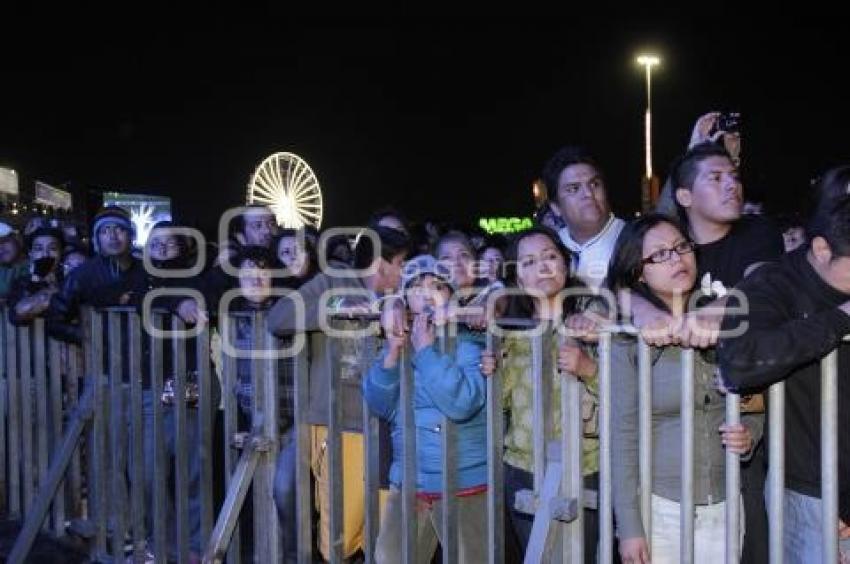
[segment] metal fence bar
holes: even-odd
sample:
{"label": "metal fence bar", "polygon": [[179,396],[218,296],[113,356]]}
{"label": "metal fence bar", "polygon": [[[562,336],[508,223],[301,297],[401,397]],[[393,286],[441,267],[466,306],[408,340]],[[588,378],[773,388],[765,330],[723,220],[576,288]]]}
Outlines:
{"label": "metal fence bar", "polygon": [[651,349],[643,339],[638,339],[638,389],[639,399],[638,403],[639,415],[638,419],[639,453],[639,475],[641,516],[646,539],[652,539],[652,513],[651,509],[652,491],[652,390],[651,357]]}
{"label": "metal fence bar", "polygon": [[[725,455],[726,493],[726,564],[737,564],[740,560],[741,549],[740,544],[740,525],[741,521],[740,504],[741,494],[740,471],[740,455],[732,452],[727,447]],[[731,393],[727,393],[725,401],[727,425],[736,425],[740,423],[740,395]]]}
{"label": "metal fence bar", "polygon": [[[448,416],[443,416],[441,424],[442,428],[442,513],[441,517],[442,537],[441,541],[444,564],[451,564],[458,561],[458,512],[456,496],[457,452],[457,432],[455,423]],[[441,354],[454,357],[456,343],[444,334],[439,337],[438,343]],[[447,327],[442,327],[444,333]]]}
{"label": "metal fence bar", "polygon": [[208,327],[204,326],[200,331],[196,339],[196,365],[199,390],[199,409],[198,418],[199,432],[200,494],[200,533],[202,539],[207,539],[211,534],[214,522],[213,471],[213,431],[214,417],[218,406],[213,406],[214,389],[212,377],[210,373],[210,335]]}
{"label": "metal fence bar", "polygon": [[[229,488],[221,509],[220,516],[229,516],[229,518],[219,518],[210,537],[204,557],[203,562],[218,563],[222,561],[221,556],[229,544],[227,560],[228,564],[232,561],[229,554],[234,552],[234,545],[237,541],[238,527],[237,528],[238,518],[237,508],[242,508],[258,464],[261,453],[249,442],[245,447],[232,475],[230,476],[232,485],[236,483],[237,487]],[[263,560],[254,559],[259,563]]]}
{"label": "metal fence bar", "polygon": [[[53,462],[59,452],[63,436],[63,404],[62,368],[60,349],[60,343],[51,338],[48,342],[49,388],[51,438],[49,463]],[[52,508],[52,524],[53,532],[56,537],[63,536],[65,531],[66,502],[66,495],[65,480],[63,479],[59,484]],[[46,477],[46,473],[41,475]]]}
{"label": "metal fence bar", "polygon": [[188,501],[191,494],[189,487],[188,466],[189,449],[197,449],[197,444],[189,445],[187,441],[189,423],[187,415],[186,394],[186,339],[181,335],[185,334],[185,325],[179,317],[172,315],[171,322],[172,330],[176,336],[171,340],[172,350],[172,371],[174,394],[172,409],[174,420],[174,463],[175,487],[173,496],[175,508],[175,537],[177,544],[177,564],[185,564],[189,557],[189,539],[190,533]]}
{"label": "metal fence bar", "polygon": [[601,333],[599,339],[599,427],[600,441],[599,460],[600,468],[599,511],[600,532],[599,559],[600,564],[611,564],[613,557],[613,528],[611,478],[611,333]]}
{"label": "metal fence bar", "polygon": [[267,443],[267,447],[262,456],[260,468],[254,479],[255,508],[259,507],[259,512],[265,522],[266,536],[258,545],[260,559],[265,562],[280,562],[282,557],[280,524],[273,492],[277,461],[280,450],[280,434],[278,428],[279,366],[278,359],[269,352],[278,350],[278,342],[266,329],[265,316],[259,313],[255,318],[255,322],[261,335],[258,348],[264,352],[266,356],[262,362],[261,380],[259,388],[261,393],[256,402],[262,408],[262,434]]}
{"label": "metal fence bar", "polygon": [[[64,356],[67,360],[67,371],[65,377],[65,388],[67,392],[67,412],[72,414],[77,407],[79,400],[79,382],[83,372],[82,351],[80,347],[63,343],[59,351],[65,350]],[[74,517],[81,517],[83,508],[82,493],[82,477],[81,448],[79,447],[73,451],[68,475],[70,515]]]}
{"label": "metal fence bar", "polygon": [[17,327],[18,337],[20,373],[21,427],[23,491],[23,499],[24,515],[28,514],[31,508],[34,495],[34,484],[33,427],[32,410],[34,395],[32,380],[30,327]]}
{"label": "metal fence bar", "polygon": [[296,544],[298,556],[298,564],[310,564],[312,560],[312,540],[311,527],[304,524],[311,524],[311,478],[310,474],[311,444],[310,427],[307,421],[307,416],[309,392],[309,369],[307,359],[309,345],[305,344],[304,349],[300,350],[294,358],[293,372],[294,378],[294,400],[295,424],[296,458],[295,465],[296,481],[295,490],[296,494],[297,536]]}
{"label": "metal fence bar", "polygon": [[[35,483],[39,488],[46,477],[48,465],[48,429],[49,425],[48,412],[48,404],[50,400],[47,385],[47,354],[45,328],[43,319],[37,318],[32,323],[33,339],[35,388],[34,398],[36,409],[36,422],[35,426],[37,433],[36,451],[37,469]],[[49,524],[45,522],[44,526],[46,530]]]}
{"label": "metal fence bar", "polygon": [[108,480],[106,465],[106,421],[109,403],[105,393],[106,378],[103,363],[103,321],[99,312],[89,309],[87,317],[89,330],[85,340],[90,344],[89,371],[94,382],[94,401],[95,407],[88,461],[92,470],[88,484],[89,497],[95,528],[95,558],[106,558],[107,550],[107,512],[106,485]]}
{"label": "metal fence bar", "polygon": [[[223,353],[223,376],[224,384],[223,389],[224,411],[224,460],[225,484],[228,492],[230,492],[239,460],[239,454],[234,442],[234,438],[238,432],[237,414],[238,408],[234,391],[237,379],[237,358]],[[241,563],[241,529],[237,521],[231,533],[231,540],[227,552],[227,562],[237,564]],[[236,342],[237,328],[237,319],[231,315],[224,320],[225,330],[222,335],[222,342],[229,341],[232,345]]]}
{"label": "metal fence bar", "polygon": [[839,561],[838,548],[838,526],[839,516],[838,507],[839,487],[838,478],[839,474],[838,459],[838,368],[837,351],[834,350],[822,360],[821,367],[821,464],[822,554],[823,562],[831,563]]}
{"label": "metal fence bar", "polygon": [[[154,451],[153,470],[153,476],[167,476],[167,464],[165,452],[165,445],[167,440],[164,427],[164,407],[161,400],[163,391],[164,349],[163,338],[151,335],[150,340],[150,369],[153,422],[153,447]],[[153,546],[156,562],[165,562],[168,554],[167,537],[167,505],[165,480],[153,479],[152,484],[153,491],[149,493],[153,500]],[[152,311],[151,318],[152,329],[163,331],[163,314]]]}
{"label": "metal fence bar", "polygon": [[[498,369],[487,380],[487,397],[486,401],[488,465],[487,469],[488,483],[487,496],[488,564],[501,564],[504,560],[504,527],[505,521],[503,463],[504,423],[504,412],[502,406],[502,378]],[[485,335],[485,349],[498,358],[497,342],[489,330]]]}
{"label": "metal fence bar", "polygon": [[561,526],[564,531],[562,538],[562,550],[564,563],[579,564],[584,563],[584,552],[595,547],[584,547],[584,495],[582,461],[583,456],[582,437],[583,432],[582,401],[585,385],[573,374],[564,374],[561,383],[561,420],[560,459],[562,463],[561,491],[565,497],[576,501],[576,516],[574,520]]}
{"label": "metal fence bar", "polygon": [[15,326],[6,318],[6,374],[8,393],[7,413],[8,417],[8,457],[9,517],[14,520],[21,517],[20,448],[20,411],[19,386],[17,355],[17,332]]}
{"label": "metal fence bar", "polygon": [[8,513],[9,509],[8,504],[8,487],[7,442],[12,438],[7,436],[7,427],[8,405],[7,399],[8,387],[8,379],[6,371],[7,351],[5,345],[7,341],[6,328],[6,323],[1,321],[7,319],[7,313],[4,308],[0,308],[0,314],[3,318],[0,321],[0,337],[2,337],[2,341],[0,341],[0,512]]}
{"label": "metal fence bar", "polygon": [[62,441],[59,451],[51,464],[49,472],[34,504],[32,512],[28,515],[8,557],[8,563],[15,564],[25,562],[41,526],[46,519],[52,499],[56,494],[60,482],[87,424],[92,419],[94,408],[94,395],[97,385],[92,382],[93,386],[88,388],[80,402],[77,410],[70,418],[68,428]]}
{"label": "metal fence bar", "polygon": [[134,555],[137,561],[143,558],[146,541],[146,534],[144,522],[146,510],[145,503],[146,496],[144,478],[144,465],[151,463],[144,458],[144,437],[145,431],[143,423],[142,402],[142,337],[139,316],[134,313],[129,315],[128,326],[129,377],[130,391],[130,412],[129,416],[131,437],[130,448],[133,463],[130,469],[131,491],[130,505],[131,509],[131,523]]}
{"label": "metal fence bar", "polygon": [[694,556],[694,450],[693,442],[694,432],[695,403],[694,396],[694,349],[683,349],[681,357],[682,366],[680,415],[681,423],[681,444],[682,459],[681,463],[680,540],[680,563],[685,564],[692,564]]}
{"label": "metal fence bar", "polygon": [[[95,450],[95,435],[94,418],[93,416],[81,452],[82,469],[85,473],[85,477],[81,476],[81,484],[85,485],[80,491],[80,502],[84,510],[84,523],[90,527],[95,527],[96,513],[96,493],[94,488],[96,471],[92,460]],[[80,367],[85,387],[91,386],[93,396],[92,401],[96,408],[101,408],[97,402],[101,399],[97,394],[97,389],[100,384],[100,377],[95,370],[93,356],[93,344],[91,338],[92,319],[93,315],[90,309],[83,309],[81,315],[81,322],[83,334],[82,344],[83,348],[82,362]]]}
{"label": "metal fence bar", "polygon": [[[380,523],[379,501],[380,479],[380,451],[379,446],[380,436],[379,431],[380,427],[379,418],[372,413],[367,404],[364,396],[363,407],[363,429],[365,460],[365,467],[364,472],[366,492],[365,497],[364,554],[365,564],[374,564],[376,544]],[[375,358],[370,354],[361,359],[360,366],[360,373],[365,376]],[[373,351],[375,346],[374,337],[367,337],[367,350]]]}
{"label": "metal fence bar", "polygon": [[549,411],[545,409],[546,403],[545,379],[548,375],[544,369],[544,356],[547,352],[544,347],[542,334],[535,334],[532,338],[532,377],[533,395],[532,399],[533,405],[532,421],[533,461],[533,487],[535,495],[539,495],[544,481],[546,460],[546,435],[545,431],[546,419],[545,415]]}
{"label": "metal fence bar", "polygon": [[402,551],[401,560],[403,564],[415,564],[417,560],[417,550],[416,541],[418,528],[416,506],[417,466],[416,461],[416,431],[413,405],[414,397],[414,384],[413,369],[410,363],[410,353],[405,346],[400,356],[400,407],[403,443],[403,456],[404,460],[402,478]]}
{"label": "metal fence bar", "polygon": [[784,464],[785,454],[784,450],[785,432],[785,382],[779,382],[771,386],[768,393],[769,397],[769,406],[768,421],[769,425],[768,448],[768,512],[770,528],[769,539],[769,556],[770,564],[782,564],[783,560],[784,512],[783,508],[784,496]]}
{"label": "metal fence bar", "polygon": [[110,520],[112,524],[112,546],[113,558],[118,559],[123,558],[126,532],[125,509],[125,462],[124,457],[126,442],[124,438],[125,421],[122,407],[124,402],[123,389],[122,353],[124,343],[121,326],[123,314],[109,311],[107,315],[108,324],[109,366],[108,380],[109,384],[111,409],[110,414],[110,430],[111,446],[110,451],[111,467],[108,473],[110,487]]}
{"label": "metal fence bar", "polygon": [[[260,356],[256,355],[251,361],[251,385],[252,389],[251,408],[251,427],[252,447],[259,449],[259,458],[253,482],[253,529],[254,533],[253,550],[255,561],[266,561],[267,544],[270,524],[267,520],[265,507],[271,494],[266,488],[266,484],[260,476],[266,463],[265,449],[266,445],[260,442],[265,438],[265,419],[266,415],[263,411],[265,401],[264,362]],[[253,353],[263,345],[263,329],[261,325],[259,315],[255,312],[251,318],[251,347]]]}
{"label": "metal fence bar", "polygon": [[330,509],[329,524],[329,559],[332,564],[342,563],[343,555],[343,502],[342,463],[341,406],[339,395],[339,373],[336,361],[336,340],[328,337],[325,362],[329,369],[330,380],[329,384],[328,425],[326,443],[326,454],[329,474],[328,483],[328,493]]}

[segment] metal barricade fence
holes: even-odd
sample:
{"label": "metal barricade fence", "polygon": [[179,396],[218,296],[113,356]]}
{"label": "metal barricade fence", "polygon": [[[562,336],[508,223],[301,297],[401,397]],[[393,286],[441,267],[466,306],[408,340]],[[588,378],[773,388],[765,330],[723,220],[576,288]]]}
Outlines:
{"label": "metal barricade fence", "polygon": [[[2,392],[3,462],[2,482],[8,516],[25,520],[8,560],[23,563],[38,533],[50,520],[55,537],[71,533],[88,539],[92,560],[122,560],[129,552],[140,562],[149,548],[157,561],[188,561],[190,550],[201,551],[208,546],[208,561],[222,560],[248,488],[253,484],[255,536],[252,553],[261,561],[278,561],[278,520],[271,490],[279,441],[276,429],[277,389],[277,367],[259,359],[252,362],[251,375],[254,381],[253,429],[241,437],[234,426],[224,438],[223,450],[234,460],[241,448],[240,462],[227,470],[228,492],[214,492],[213,427],[218,406],[213,404],[215,380],[210,371],[210,334],[205,327],[200,328],[189,351],[181,333],[186,327],[176,318],[162,312],[151,312],[147,329],[133,307],[83,311],[84,349],[46,338],[42,320],[20,329],[4,322],[4,376],[0,384]],[[224,404],[234,416],[237,408],[232,396],[236,368],[225,353]],[[252,315],[253,342],[274,349],[273,338],[266,332],[262,313]],[[197,401],[187,397],[187,354],[196,368]],[[225,500],[214,532],[215,493]],[[163,338],[150,338],[149,332],[165,331]],[[239,562],[238,549],[228,561]],[[166,374],[170,378],[168,394],[164,386]]]}
{"label": "metal barricade fence", "polygon": [[[239,562],[244,552],[237,523],[249,489],[253,489],[255,559],[271,562],[281,560],[278,516],[271,491],[280,439],[277,426],[279,364],[271,357],[250,360],[254,394],[251,431],[240,434],[234,388],[237,376],[237,355],[225,353],[222,374],[225,491],[216,522],[213,485],[213,381],[210,370],[210,334],[205,328],[197,335],[195,347],[199,390],[198,408],[186,407],[186,341],[146,339],[138,314],[129,308],[113,308],[84,315],[84,368],[77,348],[47,338],[41,320],[22,329],[3,322],[4,375],[0,382],[0,463],[0,503],[8,516],[26,521],[8,561],[23,562],[37,532],[46,527],[59,537],[69,528],[92,537],[92,558],[123,558],[129,547],[139,559],[151,533],[157,561],[167,560],[169,503],[164,478],[170,465],[165,445],[173,439],[175,559],[186,562],[190,548],[189,456],[195,446],[200,463],[199,518],[205,561]],[[506,501],[536,515],[526,562],[583,562],[583,507],[599,508],[600,516],[599,562],[611,562],[614,532],[611,486],[611,390],[618,376],[611,373],[611,335],[632,329],[613,326],[599,336],[599,403],[600,477],[598,499],[584,489],[581,464],[582,442],[581,396],[584,384],[572,375],[558,375],[548,351],[558,344],[547,331],[532,336],[534,396],[534,491],[518,500]],[[299,562],[312,562],[310,432],[307,422],[309,347],[304,347],[293,357],[296,490]],[[503,436],[502,379],[498,372],[487,380],[487,532],[488,562],[504,562]],[[823,541],[825,562],[837,559],[837,500],[837,358],[834,352],[822,361],[822,419]],[[416,432],[413,406],[414,376],[407,351],[401,360],[400,413],[404,447],[401,492],[403,518],[401,563],[415,561],[416,501]],[[330,371],[327,453],[329,468],[331,562],[341,562],[343,529],[342,433],[335,338],[331,338],[323,361]],[[693,398],[693,350],[682,354],[682,425],[681,562],[694,561],[693,422]],[[781,383],[770,388],[770,478],[771,562],[782,562],[784,466],[784,391]],[[651,536],[652,418],[652,371],[649,346],[638,343],[640,509],[647,538]],[[378,421],[364,404],[365,560],[372,563],[379,526]],[[457,512],[452,506],[456,484],[456,426],[447,419],[443,425],[443,499],[450,501],[440,523],[444,562],[458,562]],[[738,531],[741,517],[737,503],[726,503],[726,560],[733,563],[740,552]],[[262,312],[251,316],[251,342],[268,351],[280,346],[267,332]],[[740,491],[739,455],[726,453],[726,499],[736,499]],[[170,407],[161,403],[166,346],[170,347],[175,401]],[[187,444],[188,409],[198,409],[199,437],[196,445]],[[150,322],[153,328],[185,329],[180,322],[155,312]],[[726,395],[726,422],[736,423],[740,416],[739,397]],[[550,407],[555,400],[561,403],[560,437],[553,434]],[[144,410],[143,363],[149,363],[150,417]],[[554,398],[550,386],[553,378],[562,378],[561,394]],[[488,332],[486,349],[496,350],[499,339]],[[150,465],[152,491],[145,491],[145,465]],[[223,321],[235,335],[238,315]],[[170,437],[165,428],[167,409],[175,430]],[[453,340],[446,337],[439,346],[450,354]],[[154,456],[148,461],[145,436],[149,435]],[[375,359],[360,357],[362,373]],[[152,531],[146,531],[146,511],[151,511]]]}

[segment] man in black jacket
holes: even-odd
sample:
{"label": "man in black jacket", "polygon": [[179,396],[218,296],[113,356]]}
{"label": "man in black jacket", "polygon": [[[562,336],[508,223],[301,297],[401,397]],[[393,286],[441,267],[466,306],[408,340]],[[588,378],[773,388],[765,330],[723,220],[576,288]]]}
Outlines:
{"label": "man in black jacket", "polygon": [[[88,305],[99,307],[126,305],[139,298],[147,289],[147,278],[142,262],[131,255],[132,224],[128,213],[120,207],[109,206],[101,209],[94,218],[93,237],[95,256],[69,274],[60,291],[52,296],[46,318],[70,324],[78,320],[81,306]],[[81,336],[78,329],[75,337],[69,340],[81,343]]]}
{"label": "man in black jacket", "polygon": [[[785,439],[784,553],[786,562],[821,562],[821,543],[820,360],[837,347],[840,371],[850,368],[850,345],[841,342],[850,332],[850,171],[850,166],[829,171],[823,181],[829,193],[841,192],[843,196],[822,203],[809,225],[810,243],[786,256],[778,263],[762,266],[737,288],[746,296],[748,304],[728,302],[718,354],[724,382],[733,391],[760,389],[780,381],[786,382]],[[850,456],[850,399],[850,379],[838,376],[839,521],[838,526],[842,553],[850,559]]]}

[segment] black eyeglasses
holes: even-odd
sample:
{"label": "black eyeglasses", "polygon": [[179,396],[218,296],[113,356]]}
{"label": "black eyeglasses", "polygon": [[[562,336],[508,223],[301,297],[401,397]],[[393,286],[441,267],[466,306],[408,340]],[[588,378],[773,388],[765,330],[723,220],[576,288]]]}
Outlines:
{"label": "black eyeglasses", "polygon": [[687,241],[682,241],[674,246],[673,248],[665,248],[656,250],[647,257],[642,259],[641,264],[644,265],[650,263],[657,264],[666,262],[670,260],[674,253],[681,256],[693,252],[695,247],[694,243]]}

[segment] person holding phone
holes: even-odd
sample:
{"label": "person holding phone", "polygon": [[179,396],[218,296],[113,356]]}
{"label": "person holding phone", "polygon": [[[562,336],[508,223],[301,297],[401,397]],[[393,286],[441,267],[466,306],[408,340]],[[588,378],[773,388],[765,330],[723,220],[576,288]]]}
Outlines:
{"label": "person holding phone", "polygon": [[14,282],[9,297],[9,317],[13,324],[20,325],[28,323],[40,315],[48,308],[51,296],[59,290],[63,272],[58,268],[64,243],[62,232],[58,229],[50,227],[38,227],[27,238],[29,265],[29,275],[18,279]]}

